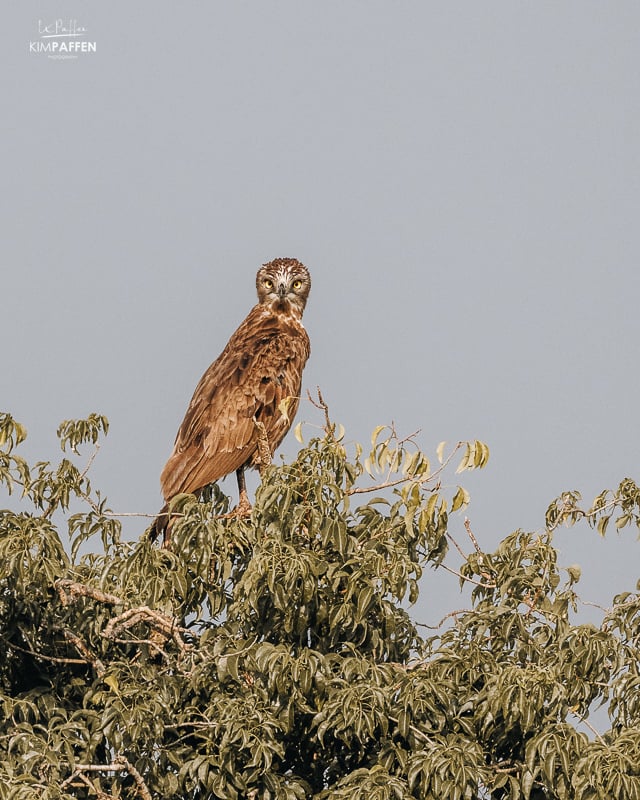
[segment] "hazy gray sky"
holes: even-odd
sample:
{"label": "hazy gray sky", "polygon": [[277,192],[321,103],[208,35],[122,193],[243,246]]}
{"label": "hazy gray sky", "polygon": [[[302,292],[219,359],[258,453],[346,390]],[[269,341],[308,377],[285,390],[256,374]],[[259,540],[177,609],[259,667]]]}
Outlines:
{"label": "hazy gray sky", "polygon": [[[368,442],[373,427],[393,420],[402,434],[421,427],[423,448],[431,454],[441,439],[481,438],[493,453],[488,469],[461,480],[473,492],[469,514],[477,537],[487,550],[515,528],[540,529],[547,504],[564,489],[581,489],[587,499],[638,471],[640,180],[640,5],[636,2],[376,2],[372,0],[247,2],[23,2],[3,8],[1,157],[3,358],[0,403],[28,427],[33,458],[59,458],[54,432],[60,420],[99,411],[109,417],[112,429],[93,470],[94,480],[118,511],[154,511],[160,506],[159,475],[196,382],[255,301],[254,276],[259,264],[278,256],[296,256],[311,268],[313,285],[305,321],[313,345],[304,385],[319,385],[348,438]],[[582,529],[559,534],[563,562],[583,565],[582,594],[599,602],[634,586],[638,575],[635,533],[599,541],[596,533]],[[78,21],[97,48],[70,61],[31,52],[28,44],[57,19]],[[415,616],[429,622],[459,604],[450,581],[428,574]],[[298,445],[290,435],[281,451],[291,456]],[[298,419],[319,419],[307,403]],[[451,529],[463,535],[460,516]]]}

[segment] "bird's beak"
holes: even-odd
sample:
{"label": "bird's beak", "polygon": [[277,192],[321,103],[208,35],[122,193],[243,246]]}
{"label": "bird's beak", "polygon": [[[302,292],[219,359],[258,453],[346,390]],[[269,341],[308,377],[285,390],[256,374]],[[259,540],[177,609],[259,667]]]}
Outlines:
{"label": "bird's beak", "polygon": [[278,286],[278,295],[280,299],[284,298],[286,294],[286,284],[281,282]]}

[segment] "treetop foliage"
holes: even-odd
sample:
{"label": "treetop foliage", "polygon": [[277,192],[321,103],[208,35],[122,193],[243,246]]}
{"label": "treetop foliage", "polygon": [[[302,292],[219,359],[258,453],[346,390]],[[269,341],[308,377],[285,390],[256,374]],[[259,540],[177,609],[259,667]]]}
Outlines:
{"label": "treetop foliage", "polygon": [[[465,542],[452,536],[449,516],[463,511],[470,500],[465,488],[445,484],[454,474],[485,466],[489,452],[481,441],[439,446],[430,460],[413,438],[400,439],[392,426],[375,429],[369,451],[349,445],[321,402],[325,415],[323,432],[303,443],[293,463],[267,469],[248,519],[230,514],[230,501],[214,483],[200,499],[182,494],[173,500],[172,549],[157,548],[142,534],[137,542],[122,540],[120,520],[89,480],[90,468],[109,423],[102,415],[62,423],[57,430],[64,456],[57,466],[45,461],[29,464],[18,453],[27,431],[8,414],[0,414],[0,482],[13,507],[0,510],[0,799],[211,798],[350,800],[640,798],[640,594],[618,593],[598,625],[576,623],[578,567],[560,568],[552,539],[558,525],[584,522],[604,535],[611,520],[617,529],[640,524],[640,488],[629,478],[585,507],[578,492],[566,492],[549,506],[543,532],[515,531],[485,553],[465,519]],[[431,631],[411,617],[425,567],[445,570],[469,592],[469,608],[453,611]],[[605,703],[611,729],[597,733],[588,720],[590,711]]]}

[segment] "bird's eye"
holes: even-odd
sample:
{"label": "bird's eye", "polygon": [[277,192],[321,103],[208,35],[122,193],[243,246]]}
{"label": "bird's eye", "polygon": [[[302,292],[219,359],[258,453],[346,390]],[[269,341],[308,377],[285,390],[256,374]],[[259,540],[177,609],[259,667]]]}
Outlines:
{"label": "bird's eye", "polygon": [[265,279],[264,281],[264,285],[268,290],[272,289],[274,285],[273,281],[269,279]]}
{"label": "bird's eye", "polygon": [[302,281],[300,280],[295,280],[292,285],[294,290],[299,290],[302,286]]}

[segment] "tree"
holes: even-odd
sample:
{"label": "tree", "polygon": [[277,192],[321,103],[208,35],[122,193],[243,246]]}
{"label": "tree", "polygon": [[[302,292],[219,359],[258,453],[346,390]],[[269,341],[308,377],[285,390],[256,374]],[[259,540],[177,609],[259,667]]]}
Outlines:
{"label": "tree", "polygon": [[[603,534],[610,519],[620,528],[640,521],[640,488],[629,478],[585,509],[577,492],[568,492],[548,507],[546,531],[537,534],[515,531],[492,552],[483,552],[467,523],[470,550],[457,570],[450,566],[450,546],[449,514],[461,511],[469,500],[464,488],[445,493],[440,479],[458,463],[458,472],[485,465],[489,450],[480,442],[461,443],[446,453],[441,445],[434,466],[411,438],[400,440],[392,428],[376,428],[367,458],[359,445],[349,454],[342,434],[326,415],[323,434],[304,445],[293,463],[266,470],[250,519],[229,515],[229,502],[216,485],[200,500],[186,494],[175,498],[172,551],[155,548],[144,535],[136,542],[122,541],[120,522],[91,484],[88,472],[108,422],[100,415],[61,424],[58,433],[65,456],[57,467],[43,461],[30,466],[17,452],[27,433],[8,413],[0,416],[0,479],[14,508],[0,511],[0,798],[196,798],[400,800],[404,798],[640,798],[640,595],[618,594],[598,626],[573,622],[579,571],[559,569],[552,533],[559,524],[585,521]],[[421,636],[405,605],[415,602],[425,565],[448,570],[470,590],[470,609],[452,612],[430,636]],[[588,712],[608,702],[611,730],[588,736]],[[78,447],[94,445],[86,466]]]}

